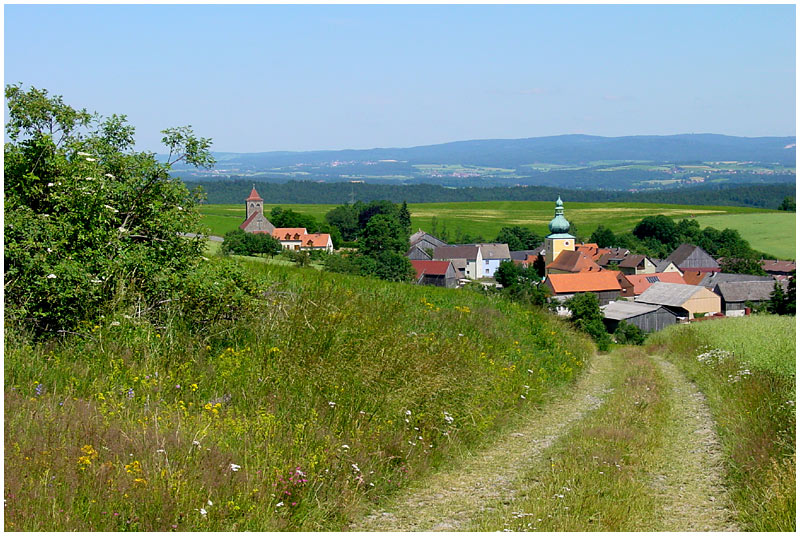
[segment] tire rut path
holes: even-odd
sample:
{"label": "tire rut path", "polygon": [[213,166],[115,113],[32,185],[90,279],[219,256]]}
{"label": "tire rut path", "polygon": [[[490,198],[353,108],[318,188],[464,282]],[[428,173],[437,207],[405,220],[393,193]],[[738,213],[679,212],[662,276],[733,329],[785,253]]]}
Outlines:
{"label": "tire rut path", "polygon": [[497,500],[511,501],[519,490],[517,479],[531,466],[531,459],[538,457],[575,423],[603,404],[606,395],[611,392],[609,374],[613,367],[612,359],[606,355],[596,355],[576,384],[560,390],[561,396],[550,400],[537,408],[516,427],[486,449],[452,466],[431,475],[404,493],[392,499],[389,503],[350,526],[351,531],[462,531],[476,514],[491,507]]}

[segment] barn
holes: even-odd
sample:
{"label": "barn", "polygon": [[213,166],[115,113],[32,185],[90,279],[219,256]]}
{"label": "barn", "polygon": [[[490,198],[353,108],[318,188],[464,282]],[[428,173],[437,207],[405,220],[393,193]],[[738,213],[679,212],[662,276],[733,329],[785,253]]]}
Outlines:
{"label": "barn", "polygon": [[670,325],[677,323],[678,319],[677,313],[663,306],[625,301],[615,301],[601,307],[604,315],[604,323],[609,332],[614,332],[621,321],[635,325],[645,332],[659,331]]}
{"label": "barn", "polygon": [[710,313],[718,313],[722,310],[720,297],[705,287],[674,283],[656,282],[636,298],[636,302],[663,306],[683,317],[692,318],[695,314]]}

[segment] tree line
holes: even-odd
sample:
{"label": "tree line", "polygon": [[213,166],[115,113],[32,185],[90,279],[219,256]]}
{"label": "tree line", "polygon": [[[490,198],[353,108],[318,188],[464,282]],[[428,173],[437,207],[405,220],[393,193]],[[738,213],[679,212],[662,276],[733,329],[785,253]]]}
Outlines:
{"label": "tree line", "polygon": [[[568,197],[574,202],[635,202],[669,204],[735,206],[778,209],[787,197],[795,198],[795,183],[720,185],[707,185],[639,192],[592,189],[575,189],[547,186],[476,187],[452,188],[431,184],[394,185],[365,183],[334,182],[322,183],[307,181],[289,181],[282,183],[268,183],[261,193],[266,203],[300,204],[304,203],[327,204],[343,204],[357,201],[368,202],[379,200],[387,200],[397,203],[404,201],[411,203],[489,201],[551,201],[559,195]],[[189,188],[200,186],[206,195],[206,202],[213,204],[237,204],[243,201],[243,192],[247,192],[252,185],[252,179],[234,178],[228,180],[210,181],[185,181]]]}

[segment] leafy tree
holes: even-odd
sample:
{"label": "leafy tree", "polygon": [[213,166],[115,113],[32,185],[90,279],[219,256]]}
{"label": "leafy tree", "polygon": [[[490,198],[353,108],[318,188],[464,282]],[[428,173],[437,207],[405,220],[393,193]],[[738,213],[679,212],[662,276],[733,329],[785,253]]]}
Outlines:
{"label": "leafy tree", "polygon": [[642,345],[645,339],[645,334],[638,326],[629,323],[623,320],[618,325],[613,335],[617,343],[622,344]]}
{"label": "leafy tree", "polygon": [[202,238],[186,239],[179,234],[200,231],[197,208],[199,193],[190,193],[179,179],[170,176],[171,167],[178,162],[209,168],[214,162],[209,151],[211,140],[194,136],[189,126],[162,130],[168,161],[159,163],[154,154],[134,151],[134,130],[123,116],[101,117],[66,105],[60,96],[50,96],[46,90],[9,85],[4,88],[8,110],[4,156],[5,232],[5,300],[7,317],[24,321],[36,332],[73,328],[80,320],[95,318],[104,308],[123,299],[138,300],[151,307],[164,302],[182,285],[182,276],[196,267],[204,246]]}
{"label": "leafy tree", "polygon": [[612,247],[616,245],[617,240],[613,231],[603,225],[599,225],[597,229],[592,234],[590,238],[590,243],[596,243],[600,248]]}
{"label": "leafy tree", "polygon": [[[361,208],[358,217],[359,228],[363,230],[366,228],[368,222],[375,216],[379,214],[393,217],[399,221],[399,210],[398,206],[390,201],[382,200],[377,201],[373,201],[366,205],[361,205]],[[410,235],[410,229],[408,235]]]}
{"label": "leafy tree", "polygon": [[411,216],[406,202],[404,200],[398,212],[398,220],[405,230],[407,235],[411,236]]}
{"label": "leafy tree", "polygon": [[511,287],[517,284],[522,275],[523,268],[510,260],[504,260],[499,265],[494,276],[495,280],[505,288]]}
{"label": "leafy tree", "polygon": [[781,203],[778,207],[778,210],[796,212],[796,202],[795,197],[788,196],[783,199]]}
{"label": "leafy tree", "polygon": [[240,229],[236,229],[225,234],[223,238],[223,242],[220,251],[225,255],[250,255],[252,252],[250,246],[249,238],[250,234]]}
{"label": "leafy tree", "polygon": [[543,238],[530,230],[520,226],[502,227],[494,241],[498,243],[506,243],[511,251],[529,250],[537,247],[542,243]]}
{"label": "leafy tree", "polygon": [[660,214],[655,216],[649,216],[642,219],[633,229],[633,235],[642,240],[652,238],[663,244],[672,247],[677,246],[678,236],[678,231],[675,222],[669,217]]}
{"label": "leafy tree", "polygon": [[722,272],[727,273],[758,275],[764,276],[769,275],[764,271],[759,259],[753,256],[749,255],[745,257],[725,257],[719,262]]}
{"label": "leafy tree", "polygon": [[396,217],[380,213],[374,216],[369,220],[359,239],[359,251],[366,255],[376,257],[380,253],[384,251],[391,251],[404,255],[408,248],[408,235]]}
{"label": "leafy tree", "polygon": [[284,209],[278,206],[272,208],[269,218],[270,222],[276,227],[289,228],[306,228],[309,233],[314,233],[319,232],[319,224],[313,216],[300,214],[291,209]]}
{"label": "leafy tree", "polygon": [[409,259],[402,254],[395,251],[386,250],[379,253],[375,259],[376,263],[373,269],[373,274],[381,279],[391,281],[411,281],[415,274],[413,267]]}
{"label": "leafy tree", "polygon": [[566,300],[564,304],[571,312],[571,322],[580,330],[590,335],[595,341],[599,350],[604,351],[609,350],[611,339],[605,328],[603,321],[603,315],[600,309],[598,296],[591,292],[587,292],[574,295],[573,297]]}
{"label": "leafy tree", "polygon": [[795,315],[796,301],[795,280],[796,272],[795,270],[789,280],[785,293],[781,284],[776,281],[774,285],[774,289],[770,296],[770,300],[767,305],[767,309],[770,313],[782,315]]}
{"label": "leafy tree", "polygon": [[346,241],[354,241],[357,237],[360,229],[359,224],[359,211],[355,205],[343,205],[335,208],[328,212],[325,216],[326,222],[333,227],[338,228],[341,234],[341,238]]}

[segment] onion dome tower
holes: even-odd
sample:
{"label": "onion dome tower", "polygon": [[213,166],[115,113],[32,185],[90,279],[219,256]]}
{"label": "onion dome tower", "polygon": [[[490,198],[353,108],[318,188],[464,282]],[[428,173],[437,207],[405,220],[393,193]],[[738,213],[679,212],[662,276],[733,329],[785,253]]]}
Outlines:
{"label": "onion dome tower", "polygon": [[551,234],[546,237],[545,242],[545,264],[548,265],[554,261],[562,251],[575,251],[575,237],[568,233],[570,228],[570,223],[564,216],[563,202],[559,196],[556,202],[554,218],[549,222],[549,229]]}

